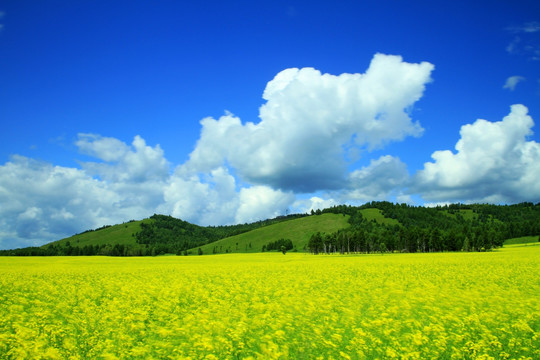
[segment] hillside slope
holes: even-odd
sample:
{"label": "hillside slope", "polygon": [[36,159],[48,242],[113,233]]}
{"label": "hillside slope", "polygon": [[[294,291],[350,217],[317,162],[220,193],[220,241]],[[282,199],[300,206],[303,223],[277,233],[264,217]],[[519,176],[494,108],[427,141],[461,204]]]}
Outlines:
{"label": "hillside slope", "polygon": [[140,231],[140,224],[150,222],[149,218],[144,220],[132,221],[127,223],[104,227],[99,229],[87,231],[70,237],[53,242],[43,246],[56,245],[65,246],[68,242],[72,246],[83,247],[88,245],[92,246],[99,245],[114,245],[118,244],[128,246],[133,246],[137,245],[136,241],[135,234]]}
{"label": "hillside slope", "polygon": [[[317,232],[326,233],[332,233],[350,226],[348,222],[349,215],[327,214],[323,214],[300,218],[271,225],[248,232],[223,239],[200,247],[204,254],[223,253],[227,252],[240,253],[250,253],[261,252],[264,245],[282,238],[291,240],[296,250],[304,252],[311,235]],[[190,250],[194,254],[198,253],[198,248]]]}
{"label": "hillside slope", "polygon": [[374,208],[370,208],[366,209],[363,209],[359,210],[363,218],[367,221],[374,221],[380,224],[393,226],[391,225],[399,225],[399,221],[395,219],[389,218],[384,216],[382,210]]}
{"label": "hillside slope", "polygon": [[[469,204],[451,204],[446,206],[428,207],[383,202],[369,202],[361,206],[339,205],[322,210],[312,211],[312,215],[296,214],[278,217],[249,224],[203,227],[169,216],[155,214],[147,219],[91,230],[41,246],[0,251],[1,256],[95,255],[136,256],[191,253],[198,254],[200,249],[205,254],[232,252],[261,252],[264,246],[285,239],[282,245],[292,244],[297,251],[326,252],[349,252],[364,253],[389,251],[410,252],[467,251],[487,251],[503,246],[504,240],[527,237],[539,238],[540,232],[540,204],[524,203],[509,205]],[[312,235],[317,232],[326,233],[322,236],[314,237],[311,245],[307,246]],[[282,244],[269,247],[277,250]]]}

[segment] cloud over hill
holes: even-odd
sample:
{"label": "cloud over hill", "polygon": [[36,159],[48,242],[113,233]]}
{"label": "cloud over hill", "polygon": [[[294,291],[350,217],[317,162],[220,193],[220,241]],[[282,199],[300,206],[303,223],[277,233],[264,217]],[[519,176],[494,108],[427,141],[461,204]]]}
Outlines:
{"label": "cloud over hill", "polygon": [[[0,167],[0,248],[37,245],[91,228],[146,217],[154,213],[168,214],[202,225],[244,223],[277,216],[287,211],[307,211],[314,207],[338,203],[388,199],[405,199],[410,196],[433,202],[462,201],[501,202],[540,201],[540,144],[529,140],[534,123],[525,105],[512,105],[510,114],[497,122],[481,120],[462,126],[454,152],[447,150],[436,151],[420,171],[412,175],[398,154],[387,154],[370,159],[368,165],[360,166],[359,159],[374,150],[383,151],[389,143],[423,135],[424,128],[411,117],[411,108],[423,95],[434,67],[431,63],[406,63],[401,57],[376,54],[365,73],[332,75],[311,68],[281,70],[265,87],[259,122],[244,121],[229,112],[217,119],[209,117],[201,120],[200,136],[186,163],[174,165],[166,159],[166,150],[157,145],[150,145],[138,134],[129,145],[119,139],[81,132],[75,142],[78,152],[95,160],[79,162],[80,167],[64,167],[17,155]],[[472,119],[461,119],[465,124]]]}
{"label": "cloud over hill", "polygon": [[532,134],[533,121],[526,107],[520,104],[511,106],[511,112],[502,121],[492,122],[481,119],[461,127],[460,138],[455,147],[456,154],[449,150],[436,151],[432,155],[434,162],[426,163],[423,170],[419,171],[414,178],[412,188],[414,192],[421,193],[424,199],[432,201],[458,201],[504,203],[540,200],[540,183],[538,179],[540,172],[540,144],[534,141],[527,141],[527,137]]}
{"label": "cloud over hill", "polygon": [[401,57],[376,54],[365,74],[342,74],[338,76],[322,73],[312,68],[287,69],[279,73],[267,84],[263,97],[267,102],[260,107],[260,123],[243,122],[230,113],[218,119],[208,118],[202,120],[201,136],[185,167],[187,172],[207,172],[226,164],[232,168],[242,180],[249,183],[266,185],[287,191],[310,193],[316,191],[342,188],[347,181],[347,151],[356,148],[378,148],[391,141],[399,141],[408,136],[420,136],[423,130],[419,123],[412,121],[407,111],[422,96],[434,66],[428,63],[412,64],[401,61]]}

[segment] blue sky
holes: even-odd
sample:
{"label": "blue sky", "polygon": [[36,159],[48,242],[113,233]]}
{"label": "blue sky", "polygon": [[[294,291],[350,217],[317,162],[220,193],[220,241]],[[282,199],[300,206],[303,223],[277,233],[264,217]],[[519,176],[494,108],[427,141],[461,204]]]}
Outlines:
{"label": "blue sky", "polygon": [[0,248],[38,245],[91,228],[164,213],[203,225],[241,223],[343,203],[358,204],[377,199],[426,205],[459,202],[511,203],[540,200],[540,143],[535,123],[540,117],[540,4],[536,1],[262,1],[159,1],[22,1],[4,1],[0,6],[0,142]]}

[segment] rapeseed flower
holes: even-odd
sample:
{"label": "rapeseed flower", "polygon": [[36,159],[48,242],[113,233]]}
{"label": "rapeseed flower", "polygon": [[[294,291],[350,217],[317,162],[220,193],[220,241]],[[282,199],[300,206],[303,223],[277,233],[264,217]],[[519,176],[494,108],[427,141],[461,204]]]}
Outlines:
{"label": "rapeseed flower", "polygon": [[246,254],[191,257],[118,258],[95,257],[0,258],[0,359],[50,358],[67,359],[99,358],[104,359],[292,359],[296,358],[349,359],[395,358],[400,359],[483,359],[540,359],[540,246],[530,246],[525,248],[510,248],[488,253],[396,254],[385,256],[316,256],[305,254]]}

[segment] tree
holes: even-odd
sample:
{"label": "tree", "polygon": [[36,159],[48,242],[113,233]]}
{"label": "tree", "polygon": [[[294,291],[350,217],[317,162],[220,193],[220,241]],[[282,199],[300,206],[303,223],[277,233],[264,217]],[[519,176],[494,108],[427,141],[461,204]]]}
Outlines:
{"label": "tree", "polygon": [[270,251],[274,250],[277,251],[281,251],[281,247],[284,246],[286,250],[290,250],[293,248],[293,244],[291,240],[282,238],[281,239],[271,242],[267,243],[265,249],[266,251]]}
{"label": "tree", "polygon": [[464,241],[463,244],[462,250],[465,252],[469,252],[470,250],[470,244],[469,237],[467,236]]}
{"label": "tree", "polygon": [[198,255],[203,255],[203,252],[201,248],[198,248]]}
{"label": "tree", "polygon": [[313,253],[316,255],[322,250],[323,246],[323,241],[322,236],[320,232],[317,232],[311,236],[309,241],[308,244],[308,248],[311,250],[309,251]]}

